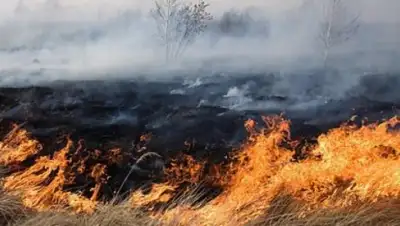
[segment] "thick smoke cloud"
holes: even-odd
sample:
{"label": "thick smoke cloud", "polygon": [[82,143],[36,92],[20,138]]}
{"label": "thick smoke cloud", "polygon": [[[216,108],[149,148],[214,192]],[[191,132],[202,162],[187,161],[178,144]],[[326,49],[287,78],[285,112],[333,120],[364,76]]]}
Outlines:
{"label": "thick smoke cloud", "polygon": [[[136,1],[120,0],[110,1],[88,0],[84,1],[72,0],[11,0],[2,4],[0,16],[0,84],[5,85],[35,84],[55,80],[71,80],[126,77],[130,78],[169,79],[177,74],[171,69],[179,69],[182,74],[198,77],[209,77],[217,73],[235,74],[258,73],[274,73],[281,76],[273,89],[277,93],[299,95],[309,86],[322,86],[315,83],[318,78],[307,75],[322,73],[317,69],[321,67],[321,47],[317,39],[319,24],[321,20],[321,5],[323,1],[309,0],[268,1],[256,0],[240,1],[210,0],[210,10],[215,18],[214,23],[219,23],[224,13],[234,9],[240,12],[249,11],[254,21],[245,26],[256,28],[255,23],[267,25],[267,35],[263,36],[256,32],[243,32],[239,35],[225,34],[215,30],[211,23],[208,30],[188,50],[181,60],[173,64],[164,65],[162,49],[155,40],[155,27],[148,13],[153,5],[153,1]],[[359,83],[359,77],[366,73],[393,73],[399,70],[398,60],[400,45],[399,17],[396,9],[400,8],[400,2],[396,0],[352,0],[348,10],[360,13],[360,30],[352,39],[334,50],[334,68],[344,71],[331,76],[319,76],[326,95],[340,97],[348,90]]]}

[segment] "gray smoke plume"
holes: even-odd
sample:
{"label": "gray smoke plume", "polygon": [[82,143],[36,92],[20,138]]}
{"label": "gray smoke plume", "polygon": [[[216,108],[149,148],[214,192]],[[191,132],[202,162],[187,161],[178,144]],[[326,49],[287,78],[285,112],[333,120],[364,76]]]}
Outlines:
{"label": "gray smoke plume", "polygon": [[[190,46],[181,58],[173,63],[165,64],[162,46],[157,42],[156,27],[148,12],[155,4],[151,1],[139,1],[117,0],[112,4],[107,1],[47,0],[12,0],[2,3],[0,21],[0,82],[2,86],[29,85],[58,80],[77,80],[126,78],[133,79],[141,78],[161,80],[168,80],[178,75],[186,76],[190,79],[212,79],[215,74],[230,76],[245,75],[249,73],[273,73],[279,77],[271,91],[281,95],[304,95],[304,91],[314,87],[324,90],[319,93],[334,98],[341,98],[350,89],[359,84],[361,78],[366,74],[398,73],[400,67],[399,60],[400,40],[400,20],[396,10],[400,7],[400,2],[396,0],[347,0],[346,10],[358,15],[359,30],[350,39],[331,49],[330,55],[332,72],[327,72],[321,69],[323,62],[322,46],[318,38],[321,24],[324,20],[323,5],[330,0],[318,1],[313,0],[267,1],[255,0],[243,1],[209,0],[209,9],[214,18],[209,24],[205,32]],[[243,87],[230,87],[239,95],[244,95]]]}

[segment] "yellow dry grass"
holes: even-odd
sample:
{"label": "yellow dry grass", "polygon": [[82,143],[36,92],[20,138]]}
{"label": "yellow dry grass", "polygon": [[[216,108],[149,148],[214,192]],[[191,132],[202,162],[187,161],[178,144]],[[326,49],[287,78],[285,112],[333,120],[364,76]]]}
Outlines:
{"label": "yellow dry grass", "polygon": [[[313,211],[304,216],[299,217],[299,213],[303,212],[306,206],[296,201],[292,197],[285,195],[280,195],[273,200],[269,208],[267,208],[265,214],[244,225],[253,226],[269,225],[272,226],[284,225],[291,226],[299,225],[304,226],[326,226],[330,225],[351,226],[356,226],[360,225],[371,226],[378,225],[391,226],[400,225],[400,202],[394,200],[378,203],[361,203],[351,208],[333,209],[322,209]],[[145,213],[131,208],[125,204],[111,205],[102,205],[93,215],[78,215],[73,213],[59,212],[44,212],[27,214],[23,209],[21,203],[15,202],[15,199],[6,199],[2,195],[0,200],[1,225],[18,226],[114,226],[140,226],[144,225],[153,226],[168,226],[189,225],[193,226],[198,225],[195,218],[191,219],[181,219],[187,215],[186,209],[180,215],[179,210],[174,217],[168,222],[162,222],[153,219]],[[237,225],[234,221],[230,225]]]}
{"label": "yellow dry grass", "polygon": [[6,225],[18,219],[25,217],[28,213],[26,209],[23,205],[21,201],[16,197],[8,194],[2,190],[0,192],[0,225]]}
{"label": "yellow dry grass", "polygon": [[87,214],[75,214],[72,212],[42,212],[31,215],[28,217],[19,219],[12,225],[19,226],[89,226],[136,226],[145,225],[154,226],[159,225],[155,220],[151,218],[142,211],[133,209],[125,204],[113,205],[107,204],[109,205],[100,205],[94,213],[89,215]]}

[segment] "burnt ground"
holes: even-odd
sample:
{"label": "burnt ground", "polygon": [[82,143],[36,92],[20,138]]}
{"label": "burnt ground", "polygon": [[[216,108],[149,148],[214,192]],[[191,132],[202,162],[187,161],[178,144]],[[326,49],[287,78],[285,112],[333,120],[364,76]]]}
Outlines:
{"label": "burnt ground", "polygon": [[214,162],[222,161],[228,152],[243,143],[247,135],[243,125],[246,119],[253,118],[263,126],[261,116],[283,113],[292,123],[292,138],[297,139],[310,139],[342,123],[357,114],[359,120],[366,118],[372,122],[399,115],[400,89],[398,75],[375,75],[365,76],[353,87],[349,89],[342,95],[333,95],[341,86],[328,93],[322,82],[314,77],[303,77],[307,86],[298,88],[295,80],[289,84],[289,91],[279,93],[276,88],[283,80],[277,76],[270,74],[259,74],[242,76],[220,76],[206,77],[189,81],[180,78],[172,79],[168,82],[155,82],[141,80],[87,81],[57,81],[40,86],[28,87],[0,87],[0,103],[2,135],[10,131],[10,123],[22,123],[27,130],[44,145],[46,154],[56,150],[59,141],[67,135],[74,141],[83,140],[86,148],[108,150],[112,148],[119,147],[126,152],[135,153],[140,141],[140,136],[144,134],[153,134],[145,150],[159,153],[167,159],[183,152]]}

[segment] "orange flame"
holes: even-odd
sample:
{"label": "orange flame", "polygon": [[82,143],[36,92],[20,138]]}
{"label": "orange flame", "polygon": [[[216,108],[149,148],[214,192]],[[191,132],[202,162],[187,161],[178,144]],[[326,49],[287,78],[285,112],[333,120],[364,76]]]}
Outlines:
{"label": "orange flame", "polygon": [[[289,129],[289,122],[277,117],[265,118],[268,128],[260,132],[256,132],[254,120],[246,122],[246,128],[253,133],[249,140],[249,144],[244,146],[237,157],[238,163],[232,166],[230,171],[234,175],[226,175],[232,178],[225,188],[224,193],[203,207],[195,211],[191,208],[180,207],[159,217],[169,221],[173,215],[180,215],[181,225],[195,221],[198,225],[242,225],[252,221],[265,214],[276,198],[285,194],[308,206],[304,211],[310,211],[323,208],[331,209],[338,208],[350,208],[361,202],[375,203],[389,198],[400,199],[400,131],[388,131],[388,127],[393,127],[399,124],[398,116],[380,124],[375,124],[358,128],[351,126],[344,126],[332,130],[318,138],[318,144],[311,152],[309,158],[298,163],[291,161],[294,151],[283,148],[280,144],[290,138]],[[304,212],[298,212],[298,217],[304,216]]]}
{"label": "orange flame", "polygon": [[19,164],[27,159],[27,158],[36,154],[42,150],[42,146],[35,140],[29,139],[27,131],[23,130],[20,130],[18,126],[15,124],[13,129],[5,138],[0,144],[1,155],[0,156],[0,165],[10,165]]}
{"label": "orange flame", "polygon": [[[77,205],[81,208],[79,199],[76,195],[71,198],[71,194],[72,193],[62,191],[63,185],[70,184],[73,182],[73,178],[67,175],[67,168],[70,163],[67,159],[67,155],[72,146],[72,142],[69,140],[64,148],[54,154],[52,158],[46,156],[38,158],[35,164],[22,172],[18,172],[10,176],[5,178],[3,187],[7,190],[22,192],[23,203],[28,207],[40,210],[45,210],[51,207],[64,207],[72,204],[72,206]],[[69,203],[70,198],[75,202]]]}
{"label": "orange flame", "polygon": [[[146,194],[136,191],[131,194],[130,202],[133,207],[144,207],[154,213],[157,218],[165,222],[176,222],[179,215],[178,225],[242,225],[257,221],[260,217],[277,212],[276,203],[283,198],[301,204],[305,208],[290,210],[300,219],[315,210],[326,210],[330,211],[355,208],[362,202],[385,209],[390,204],[384,200],[400,200],[400,131],[392,128],[398,128],[400,121],[398,116],[379,124],[364,125],[360,127],[344,125],[318,137],[316,145],[306,147],[307,159],[296,162],[292,161],[292,157],[295,152],[291,145],[282,145],[295,143],[290,136],[290,122],[279,116],[263,118],[267,127],[259,132],[256,128],[256,123],[250,120],[245,123],[245,127],[251,134],[246,144],[237,152],[233,153],[230,165],[224,167],[219,165],[209,166],[203,161],[197,161],[192,157],[183,155],[171,162],[171,167],[166,169],[167,182],[153,185],[150,193]],[[101,188],[107,181],[107,166],[122,161],[122,153],[118,148],[107,152],[106,161],[102,160],[103,152],[97,151],[84,157],[79,156],[83,150],[80,146],[71,156],[72,142],[68,141],[66,146],[51,157],[45,156],[37,158],[35,164],[25,170],[14,173],[3,179],[3,186],[6,190],[20,193],[26,206],[41,210],[51,207],[73,207],[78,211],[93,212],[100,195]],[[1,143],[0,163],[8,166],[21,163],[29,157],[40,153],[41,147],[38,142],[30,139],[25,131],[16,130]],[[199,185],[207,181],[206,185],[223,187],[223,192],[211,201],[192,206],[189,199],[198,200],[196,195],[181,186],[185,184]],[[96,182],[90,199],[65,191],[65,186],[73,184],[77,174],[86,174]],[[168,204],[172,202],[180,202],[172,208],[164,208],[161,214],[155,207],[157,203]],[[186,195],[186,201],[176,199],[178,193]],[[89,157],[97,163],[88,166]]]}

